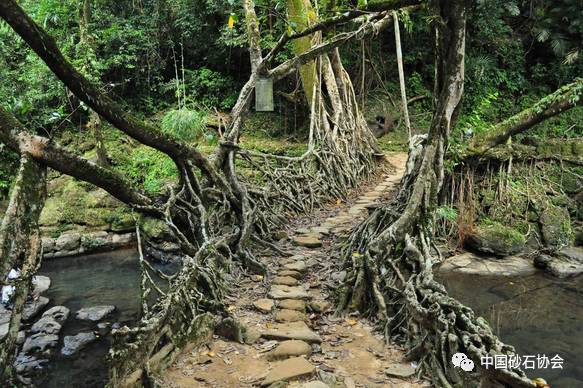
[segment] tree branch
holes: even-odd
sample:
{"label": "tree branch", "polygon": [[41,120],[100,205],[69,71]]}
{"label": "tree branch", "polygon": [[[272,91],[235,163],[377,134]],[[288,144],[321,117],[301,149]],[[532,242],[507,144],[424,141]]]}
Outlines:
{"label": "tree branch", "polygon": [[563,86],[553,93],[543,98],[530,108],[524,110],[517,114],[494,126],[488,131],[474,137],[470,151],[470,155],[481,154],[498,145],[505,143],[510,137],[523,132],[544,120],[562,113],[578,105],[583,105],[583,79],[580,78],[569,84]]}
{"label": "tree branch", "polygon": [[55,144],[50,139],[30,134],[19,121],[0,106],[0,142],[4,143],[10,148],[17,152],[30,154],[36,161],[63,173],[93,184],[105,190],[113,196],[132,207],[141,208],[147,212],[157,214],[152,206],[154,202],[150,198],[131,186],[127,180],[112,170],[101,167],[62,148]]}

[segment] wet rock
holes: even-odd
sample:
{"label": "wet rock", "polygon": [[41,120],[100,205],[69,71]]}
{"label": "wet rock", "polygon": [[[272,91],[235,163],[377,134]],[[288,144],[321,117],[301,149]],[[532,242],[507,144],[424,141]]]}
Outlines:
{"label": "wet rock", "polygon": [[22,321],[29,321],[33,319],[49,302],[48,298],[41,296],[37,298],[37,299],[25,304],[22,314]]}
{"label": "wet rock", "polygon": [[303,273],[307,268],[305,261],[301,260],[299,260],[294,262],[285,264],[283,267],[286,270],[290,270],[298,272]]}
{"label": "wet rock", "polygon": [[60,333],[62,326],[55,319],[50,316],[43,316],[36,322],[35,322],[31,328],[31,333],[35,333],[54,334],[56,335]]}
{"label": "wet rock", "polygon": [[284,299],[286,300],[282,300],[278,303],[278,307],[282,309],[294,310],[302,312],[304,312],[306,308],[306,305],[304,301],[295,299]]}
{"label": "wet rock", "polygon": [[298,284],[298,280],[293,277],[289,276],[276,276],[271,282],[271,284],[277,285],[281,285],[294,286]]}
{"label": "wet rock", "polygon": [[467,252],[462,254],[448,258],[439,268],[439,272],[449,272],[469,274],[495,276],[522,276],[535,273],[536,269],[529,260],[518,256],[512,256],[501,258],[478,256],[472,253]]}
{"label": "wet rock", "polygon": [[101,322],[97,324],[97,329],[100,335],[103,336],[107,335],[111,330],[111,324],[106,322]]}
{"label": "wet rock", "polygon": [[258,310],[265,313],[270,313],[273,308],[275,302],[271,299],[263,298],[253,302],[253,306]]}
{"label": "wet rock", "polygon": [[24,330],[20,330],[17,335],[16,342],[17,345],[21,345],[25,342],[26,338],[26,333]]}
{"label": "wet rock", "polygon": [[305,247],[310,248],[318,248],[322,246],[322,243],[319,237],[315,235],[304,235],[300,236],[295,236],[292,240],[296,245]]}
{"label": "wet rock", "polygon": [[111,305],[99,305],[101,306],[96,306],[83,308],[77,311],[76,318],[80,320],[84,320],[96,322],[100,321],[115,310],[115,306]]}
{"label": "wet rock", "polygon": [[14,364],[15,368],[17,374],[22,375],[28,375],[39,369],[42,369],[44,364],[45,364],[49,361],[46,359],[37,359],[36,357],[22,353],[19,353],[16,359]]}
{"label": "wet rock", "polygon": [[59,236],[55,242],[55,251],[70,251],[78,249],[80,247],[81,239],[81,235],[78,233],[65,233]]}
{"label": "wet rock", "polygon": [[264,386],[268,386],[278,381],[288,381],[313,375],[315,371],[315,366],[305,359],[301,357],[296,357],[278,363],[267,375],[261,385]]}
{"label": "wet rock", "polygon": [[55,245],[56,239],[55,239],[48,237],[42,237],[42,244],[43,252],[46,253],[55,251]]}
{"label": "wet rock", "polygon": [[565,278],[575,276],[583,273],[583,260],[582,253],[583,249],[579,248],[565,248],[556,256],[551,256],[543,254],[538,255],[534,260],[535,266],[544,270],[553,276],[560,278]]}
{"label": "wet rock", "polygon": [[37,275],[35,276],[34,276],[32,281],[33,289],[33,294],[40,294],[44,292],[50,288],[51,282],[50,278],[46,276]]}
{"label": "wet rock", "polygon": [[482,252],[492,254],[498,256],[508,256],[516,254],[522,251],[525,245],[525,239],[523,235],[517,231],[513,229],[497,223],[487,225],[482,225],[478,227],[474,233],[469,235],[464,243],[470,248]]}
{"label": "wet rock", "polygon": [[309,295],[303,288],[295,286],[294,287],[279,285],[272,286],[268,296],[273,299],[309,299]]}
{"label": "wet rock", "polygon": [[266,354],[267,360],[275,360],[301,356],[310,356],[312,352],[312,349],[310,345],[304,341],[298,340],[288,340],[280,343],[278,347],[271,351]]}
{"label": "wet rock", "polygon": [[70,311],[67,307],[63,306],[54,306],[43,313],[42,317],[51,317],[60,324],[62,325],[66,321],[69,316]]}
{"label": "wet rock", "polygon": [[298,311],[294,310],[283,309],[278,311],[277,311],[274,317],[275,321],[280,322],[289,322],[304,321],[306,318],[304,314]]}
{"label": "wet rock", "polygon": [[277,324],[271,329],[262,332],[262,337],[268,339],[284,340],[291,339],[303,340],[309,343],[321,343],[322,341],[321,337],[313,331],[303,322],[291,322],[293,323]]}
{"label": "wet rock", "polygon": [[23,352],[29,354],[40,352],[44,352],[50,348],[54,348],[57,346],[59,338],[57,335],[51,334],[37,333],[26,339],[23,345]]}
{"label": "wet rock", "polygon": [[311,311],[318,313],[320,313],[325,312],[329,310],[331,306],[330,303],[324,300],[317,300],[309,303],[309,307]]}
{"label": "wet rock", "polygon": [[64,336],[64,345],[61,350],[61,354],[65,356],[71,356],[77,353],[85,347],[90,343],[95,341],[97,338],[93,332],[82,332],[84,333],[79,333],[74,336]]}
{"label": "wet rock", "polygon": [[559,247],[568,245],[572,236],[572,232],[569,214],[568,210],[565,208],[551,205],[542,211],[539,221],[541,228],[542,236],[545,243],[548,247]]}
{"label": "wet rock", "polygon": [[389,364],[385,370],[385,374],[389,376],[401,378],[405,378],[413,376],[416,370],[409,364]]}

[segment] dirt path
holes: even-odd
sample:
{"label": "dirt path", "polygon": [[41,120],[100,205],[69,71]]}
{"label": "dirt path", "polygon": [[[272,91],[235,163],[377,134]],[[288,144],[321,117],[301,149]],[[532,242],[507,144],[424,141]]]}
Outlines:
{"label": "dirt path", "polygon": [[166,373],[162,385],[166,387],[200,387],[229,388],[258,386],[319,388],[332,387],[414,387],[429,386],[413,377],[414,370],[410,363],[404,361],[404,352],[396,346],[386,346],[380,333],[375,333],[371,324],[358,316],[336,317],[331,309],[332,297],[346,275],[339,268],[338,259],[332,256],[333,248],[352,227],[366,217],[368,209],[395,189],[404,170],[407,155],[400,153],[387,156],[396,171],[379,176],[380,183],[358,196],[353,204],[338,204],[331,208],[320,211],[316,218],[328,217],[322,221],[310,220],[310,228],[300,226],[309,220],[297,220],[294,226],[295,232],[277,244],[280,249],[291,253],[292,257],[268,259],[270,278],[266,279],[259,277],[241,282],[230,307],[234,314],[247,328],[246,343],[242,344],[217,338],[206,348],[181,355],[177,361]]}

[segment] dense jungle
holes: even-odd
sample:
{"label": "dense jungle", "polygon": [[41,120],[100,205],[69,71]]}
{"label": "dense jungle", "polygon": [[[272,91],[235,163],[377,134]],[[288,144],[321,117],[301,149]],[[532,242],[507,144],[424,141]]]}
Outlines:
{"label": "dense jungle", "polygon": [[492,387],[583,388],[583,38],[583,0],[0,0],[0,387],[265,387],[342,388],[365,387]]}

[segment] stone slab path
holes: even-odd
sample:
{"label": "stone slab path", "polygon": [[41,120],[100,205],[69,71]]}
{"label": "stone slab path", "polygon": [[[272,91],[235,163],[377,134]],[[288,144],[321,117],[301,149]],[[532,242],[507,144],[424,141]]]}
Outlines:
{"label": "stone slab path", "polygon": [[358,316],[337,317],[332,310],[332,297],[346,275],[339,270],[338,259],[333,257],[334,244],[366,217],[368,210],[396,189],[405,167],[406,154],[393,154],[386,157],[394,167],[394,172],[381,175],[379,184],[364,191],[350,204],[337,203],[333,208],[320,211],[320,220],[307,227],[296,226],[295,232],[277,244],[281,249],[294,255],[284,258],[273,258],[269,263],[270,276],[267,280],[260,277],[242,280],[230,307],[236,317],[247,328],[245,345],[217,338],[206,348],[183,354],[164,376],[161,385],[165,387],[211,387],[215,388],[260,387],[346,388],[359,387],[421,387],[430,385],[414,377],[414,366],[404,360],[404,351],[399,347],[386,345],[381,334],[374,331],[373,325]]}

